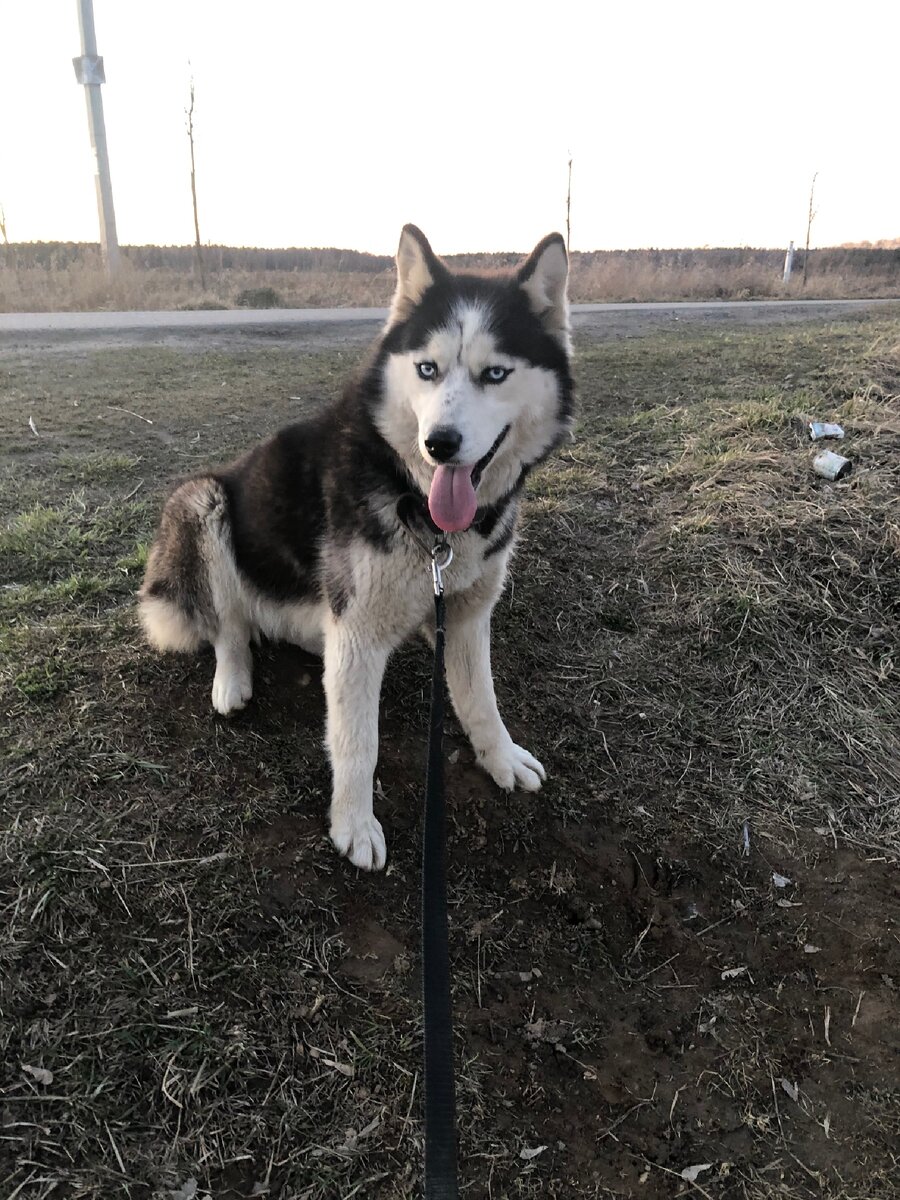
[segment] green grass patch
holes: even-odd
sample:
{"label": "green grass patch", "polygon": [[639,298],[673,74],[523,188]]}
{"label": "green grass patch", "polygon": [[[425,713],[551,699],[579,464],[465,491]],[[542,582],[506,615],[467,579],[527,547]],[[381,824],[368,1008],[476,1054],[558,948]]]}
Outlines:
{"label": "green grass patch", "polygon": [[98,453],[81,455],[67,454],[61,455],[58,460],[58,469],[74,482],[111,484],[132,473],[141,463],[141,457],[125,453]]}

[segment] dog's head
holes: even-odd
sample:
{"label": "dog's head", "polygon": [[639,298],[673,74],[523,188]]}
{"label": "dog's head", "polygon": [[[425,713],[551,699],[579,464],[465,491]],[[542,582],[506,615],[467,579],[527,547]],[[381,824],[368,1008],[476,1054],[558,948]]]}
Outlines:
{"label": "dog's head", "polygon": [[515,272],[501,277],[454,273],[434,254],[424,234],[411,224],[402,231],[397,257],[398,283],[375,368],[381,373],[376,421],[381,433],[399,454],[428,499],[433,521],[448,532],[469,528],[478,507],[495,502],[515,486],[525,470],[545,457],[562,439],[570,424],[572,402],[567,286],[568,264],[564,241],[557,232],[544,238]]}

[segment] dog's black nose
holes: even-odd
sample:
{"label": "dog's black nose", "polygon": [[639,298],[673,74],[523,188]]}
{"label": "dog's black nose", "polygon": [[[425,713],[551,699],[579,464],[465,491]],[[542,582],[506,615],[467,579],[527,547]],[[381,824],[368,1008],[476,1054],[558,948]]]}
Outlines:
{"label": "dog's black nose", "polygon": [[425,446],[432,458],[441,463],[445,463],[457,454],[461,446],[462,436],[458,431],[449,427],[438,427],[432,431],[425,441]]}

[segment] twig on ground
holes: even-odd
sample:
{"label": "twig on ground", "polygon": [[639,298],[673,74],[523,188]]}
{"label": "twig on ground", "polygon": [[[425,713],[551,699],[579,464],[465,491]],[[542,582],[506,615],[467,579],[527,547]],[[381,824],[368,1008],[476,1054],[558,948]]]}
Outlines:
{"label": "twig on ground", "polygon": [[112,411],[119,411],[135,417],[151,425],[154,424],[152,420],[132,411],[119,406],[108,405],[107,408]]}

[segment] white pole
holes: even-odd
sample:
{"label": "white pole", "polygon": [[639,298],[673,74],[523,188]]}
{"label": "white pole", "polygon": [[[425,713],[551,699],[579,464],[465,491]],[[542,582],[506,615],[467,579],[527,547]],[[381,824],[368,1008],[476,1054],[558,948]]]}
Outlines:
{"label": "white pole", "polygon": [[100,229],[101,254],[108,274],[111,278],[117,273],[120,263],[102,100],[100,88],[105,79],[102,57],[98,56],[94,21],[93,0],[78,0],[79,22],[82,54],[73,60],[77,79],[85,88],[89,129],[95,164],[95,177]]}
{"label": "white pole", "polygon": [[785,256],[783,278],[783,284],[786,285],[790,282],[793,264],[794,252],[794,242],[791,240]]}

